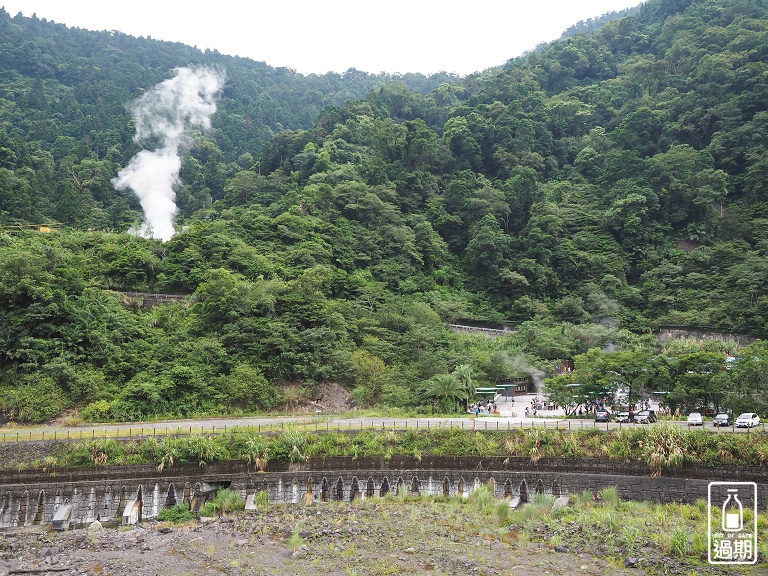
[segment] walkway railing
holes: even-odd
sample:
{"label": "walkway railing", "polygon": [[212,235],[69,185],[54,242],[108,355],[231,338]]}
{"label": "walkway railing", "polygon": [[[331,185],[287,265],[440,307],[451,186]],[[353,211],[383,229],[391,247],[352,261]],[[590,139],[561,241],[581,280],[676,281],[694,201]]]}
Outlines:
{"label": "walkway railing", "polygon": [[448,324],[449,328],[455,331],[460,332],[483,333],[495,336],[502,336],[514,334],[516,331],[506,328],[502,329],[488,328],[476,326],[453,324]]}
{"label": "walkway railing", "polygon": [[[391,418],[358,420],[346,419],[331,421],[300,419],[284,421],[234,424],[205,424],[141,426],[109,426],[89,428],[10,430],[0,432],[0,442],[81,441],[104,439],[121,439],[155,437],[222,434],[232,432],[280,433],[288,428],[318,432],[337,431],[390,430],[397,431],[412,430],[457,429],[477,431],[510,431],[518,429],[548,429],[565,431],[591,429],[607,431],[612,430],[630,429],[643,425],[633,424],[595,422],[590,419],[513,419],[488,416],[471,419],[467,418],[442,419],[432,418],[409,418],[405,419]],[[728,427],[728,431],[739,433],[766,432],[766,426],[764,422],[754,429]],[[704,427],[703,430],[716,433],[722,429]],[[683,427],[687,426],[686,421],[674,422]]]}
{"label": "walkway railing", "polygon": [[119,293],[130,299],[147,299],[157,301],[184,301],[190,296],[186,294],[174,294],[152,293],[129,291],[119,291]]}

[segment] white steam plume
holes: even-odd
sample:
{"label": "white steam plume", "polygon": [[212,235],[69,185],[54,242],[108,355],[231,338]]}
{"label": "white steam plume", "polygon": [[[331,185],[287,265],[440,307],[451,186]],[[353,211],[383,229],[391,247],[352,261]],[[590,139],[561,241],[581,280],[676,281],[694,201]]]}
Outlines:
{"label": "white steam plume", "polygon": [[542,395],[543,389],[543,383],[545,372],[537,368],[529,363],[523,354],[518,354],[514,356],[505,353],[511,366],[512,366],[518,371],[530,376],[533,380],[535,389],[538,395]]}
{"label": "white steam plume", "polygon": [[154,151],[142,150],[133,157],[129,163],[111,182],[117,190],[131,189],[139,199],[144,212],[144,220],[139,230],[134,230],[138,235],[168,240],[174,235],[173,220],[177,211],[175,200],[181,165],[180,151],[191,143],[188,134],[189,127],[196,126],[206,129],[210,128],[210,118],[216,110],[215,97],[226,79],[223,74],[207,69],[178,68],[174,77],[162,82],[138,99],[133,105],[133,114],[136,126],[134,141],[139,142],[152,136],[159,140],[158,148]]}

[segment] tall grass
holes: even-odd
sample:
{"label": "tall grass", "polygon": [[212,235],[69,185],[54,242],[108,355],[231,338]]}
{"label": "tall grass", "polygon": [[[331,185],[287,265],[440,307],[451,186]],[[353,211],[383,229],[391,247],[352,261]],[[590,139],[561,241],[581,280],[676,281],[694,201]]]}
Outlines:
{"label": "tall grass", "polygon": [[477,489],[473,490],[469,497],[469,502],[476,511],[485,514],[493,513],[497,502],[494,495],[493,490],[489,485],[480,485]]}
{"label": "tall grass", "polygon": [[[603,546],[619,563],[629,556],[656,557],[658,553],[679,559],[691,567],[691,573],[696,573],[696,566],[704,566],[708,544],[707,531],[707,502],[699,501],[694,504],[659,504],[621,500],[618,489],[610,486],[595,494],[585,491],[570,496],[570,505],[552,512],[553,497],[545,495],[535,495],[530,503],[510,512],[505,522],[518,533],[531,540],[541,539],[551,547],[563,542],[578,541],[580,547]],[[763,534],[768,527],[768,514],[758,513],[758,529]],[[761,553],[765,552],[766,544],[761,542]],[[534,530],[539,525],[545,530]]]}
{"label": "tall grass", "polygon": [[218,490],[214,500],[205,503],[200,513],[201,516],[214,516],[218,514],[223,515],[244,510],[245,502],[237,491],[226,489]]}
{"label": "tall grass", "polygon": [[209,463],[224,460],[243,459],[256,468],[264,468],[268,462],[277,461],[298,464],[313,456],[378,457],[415,456],[422,459],[434,456],[524,457],[534,462],[547,457],[592,458],[596,457],[646,462],[656,476],[666,469],[687,463],[700,463],[710,466],[723,465],[765,465],[768,461],[768,434],[716,434],[660,423],[653,426],[612,431],[535,429],[499,431],[473,431],[451,428],[424,430],[374,430],[311,432],[298,425],[289,425],[278,434],[262,435],[249,428],[220,434],[194,434],[126,442],[116,440],[73,443],[59,457],[59,467],[110,465],[146,462],[153,462],[166,469],[179,462]]}
{"label": "tall grass", "polygon": [[599,493],[600,499],[602,502],[604,507],[608,507],[615,508],[619,502],[618,488],[614,486],[615,487],[607,487],[602,489]]}
{"label": "tall grass", "polygon": [[678,527],[673,532],[670,539],[670,552],[674,557],[682,558],[688,555],[691,549],[691,541],[688,530],[684,527]]}

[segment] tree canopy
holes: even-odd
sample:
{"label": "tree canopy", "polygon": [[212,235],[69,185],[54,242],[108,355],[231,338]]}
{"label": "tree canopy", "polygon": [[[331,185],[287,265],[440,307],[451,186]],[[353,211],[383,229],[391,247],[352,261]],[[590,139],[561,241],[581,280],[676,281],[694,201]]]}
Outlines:
{"label": "tree canopy", "polygon": [[[16,417],[43,419],[65,408],[108,405],[111,417],[127,419],[162,413],[186,414],[235,409],[268,409],[281,399],[280,385],[299,383],[308,392],[321,380],[344,383],[362,405],[429,406],[427,391],[451,390],[455,383],[440,379],[466,363],[477,386],[510,377],[546,374],[556,358],[577,359],[585,395],[616,387],[632,397],[662,381],[674,401],[742,406],[758,401],[760,351],[728,351],[738,361],[724,373],[724,350],[693,350],[668,356],[645,336],[667,324],[765,338],[768,315],[767,219],[768,65],[765,52],[768,16],[763,0],[651,0],[635,10],[574,27],[562,38],[495,68],[463,78],[447,75],[298,74],[290,69],[114,32],[90,32],[0,11],[0,385],[8,394],[2,408]],[[141,207],[131,192],[116,191],[110,182],[138,150],[127,105],[182,66],[219,68],[228,76],[208,132],[196,131],[182,159],[175,236],[165,243],[126,233],[141,221]],[[444,324],[459,321],[517,327],[517,333],[497,348],[455,337]],[[147,308],[125,306],[119,291],[131,290],[189,294],[187,303]],[[54,405],[48,412],[29,400],[37,388]],[[733,373],[749,382],[734,386]]]}

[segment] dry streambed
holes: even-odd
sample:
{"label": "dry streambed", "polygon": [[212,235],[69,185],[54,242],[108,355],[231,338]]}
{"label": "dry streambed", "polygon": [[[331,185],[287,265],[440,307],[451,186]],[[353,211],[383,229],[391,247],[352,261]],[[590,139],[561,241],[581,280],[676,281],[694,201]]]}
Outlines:
{"label": "dry streambed", "polygon": [[[263,511],[179,525],[149,522],[128,528],[112,527],[73,530],[60,533],[39,530],[0,534],[0,576],[19,574],[146,576],[214,575],[219,574],[365,576],[412,574],[469,575],[536,575],[547,574],[622,575],[654,573],[689,574],[692,567],[646,550],[638,557],[636,566],[627,567],[607,556],[600,556],[600,536],[574,528],[572,541],[559,541],[557,546],[550,543],[544,524],[529,531],[499,527],[493,515],[486,517],[463,503],[403,502],[382,500],[359,503],[318,503],[308,506],[269,506]],[[707,567],[697,567],[707,573]]]}

